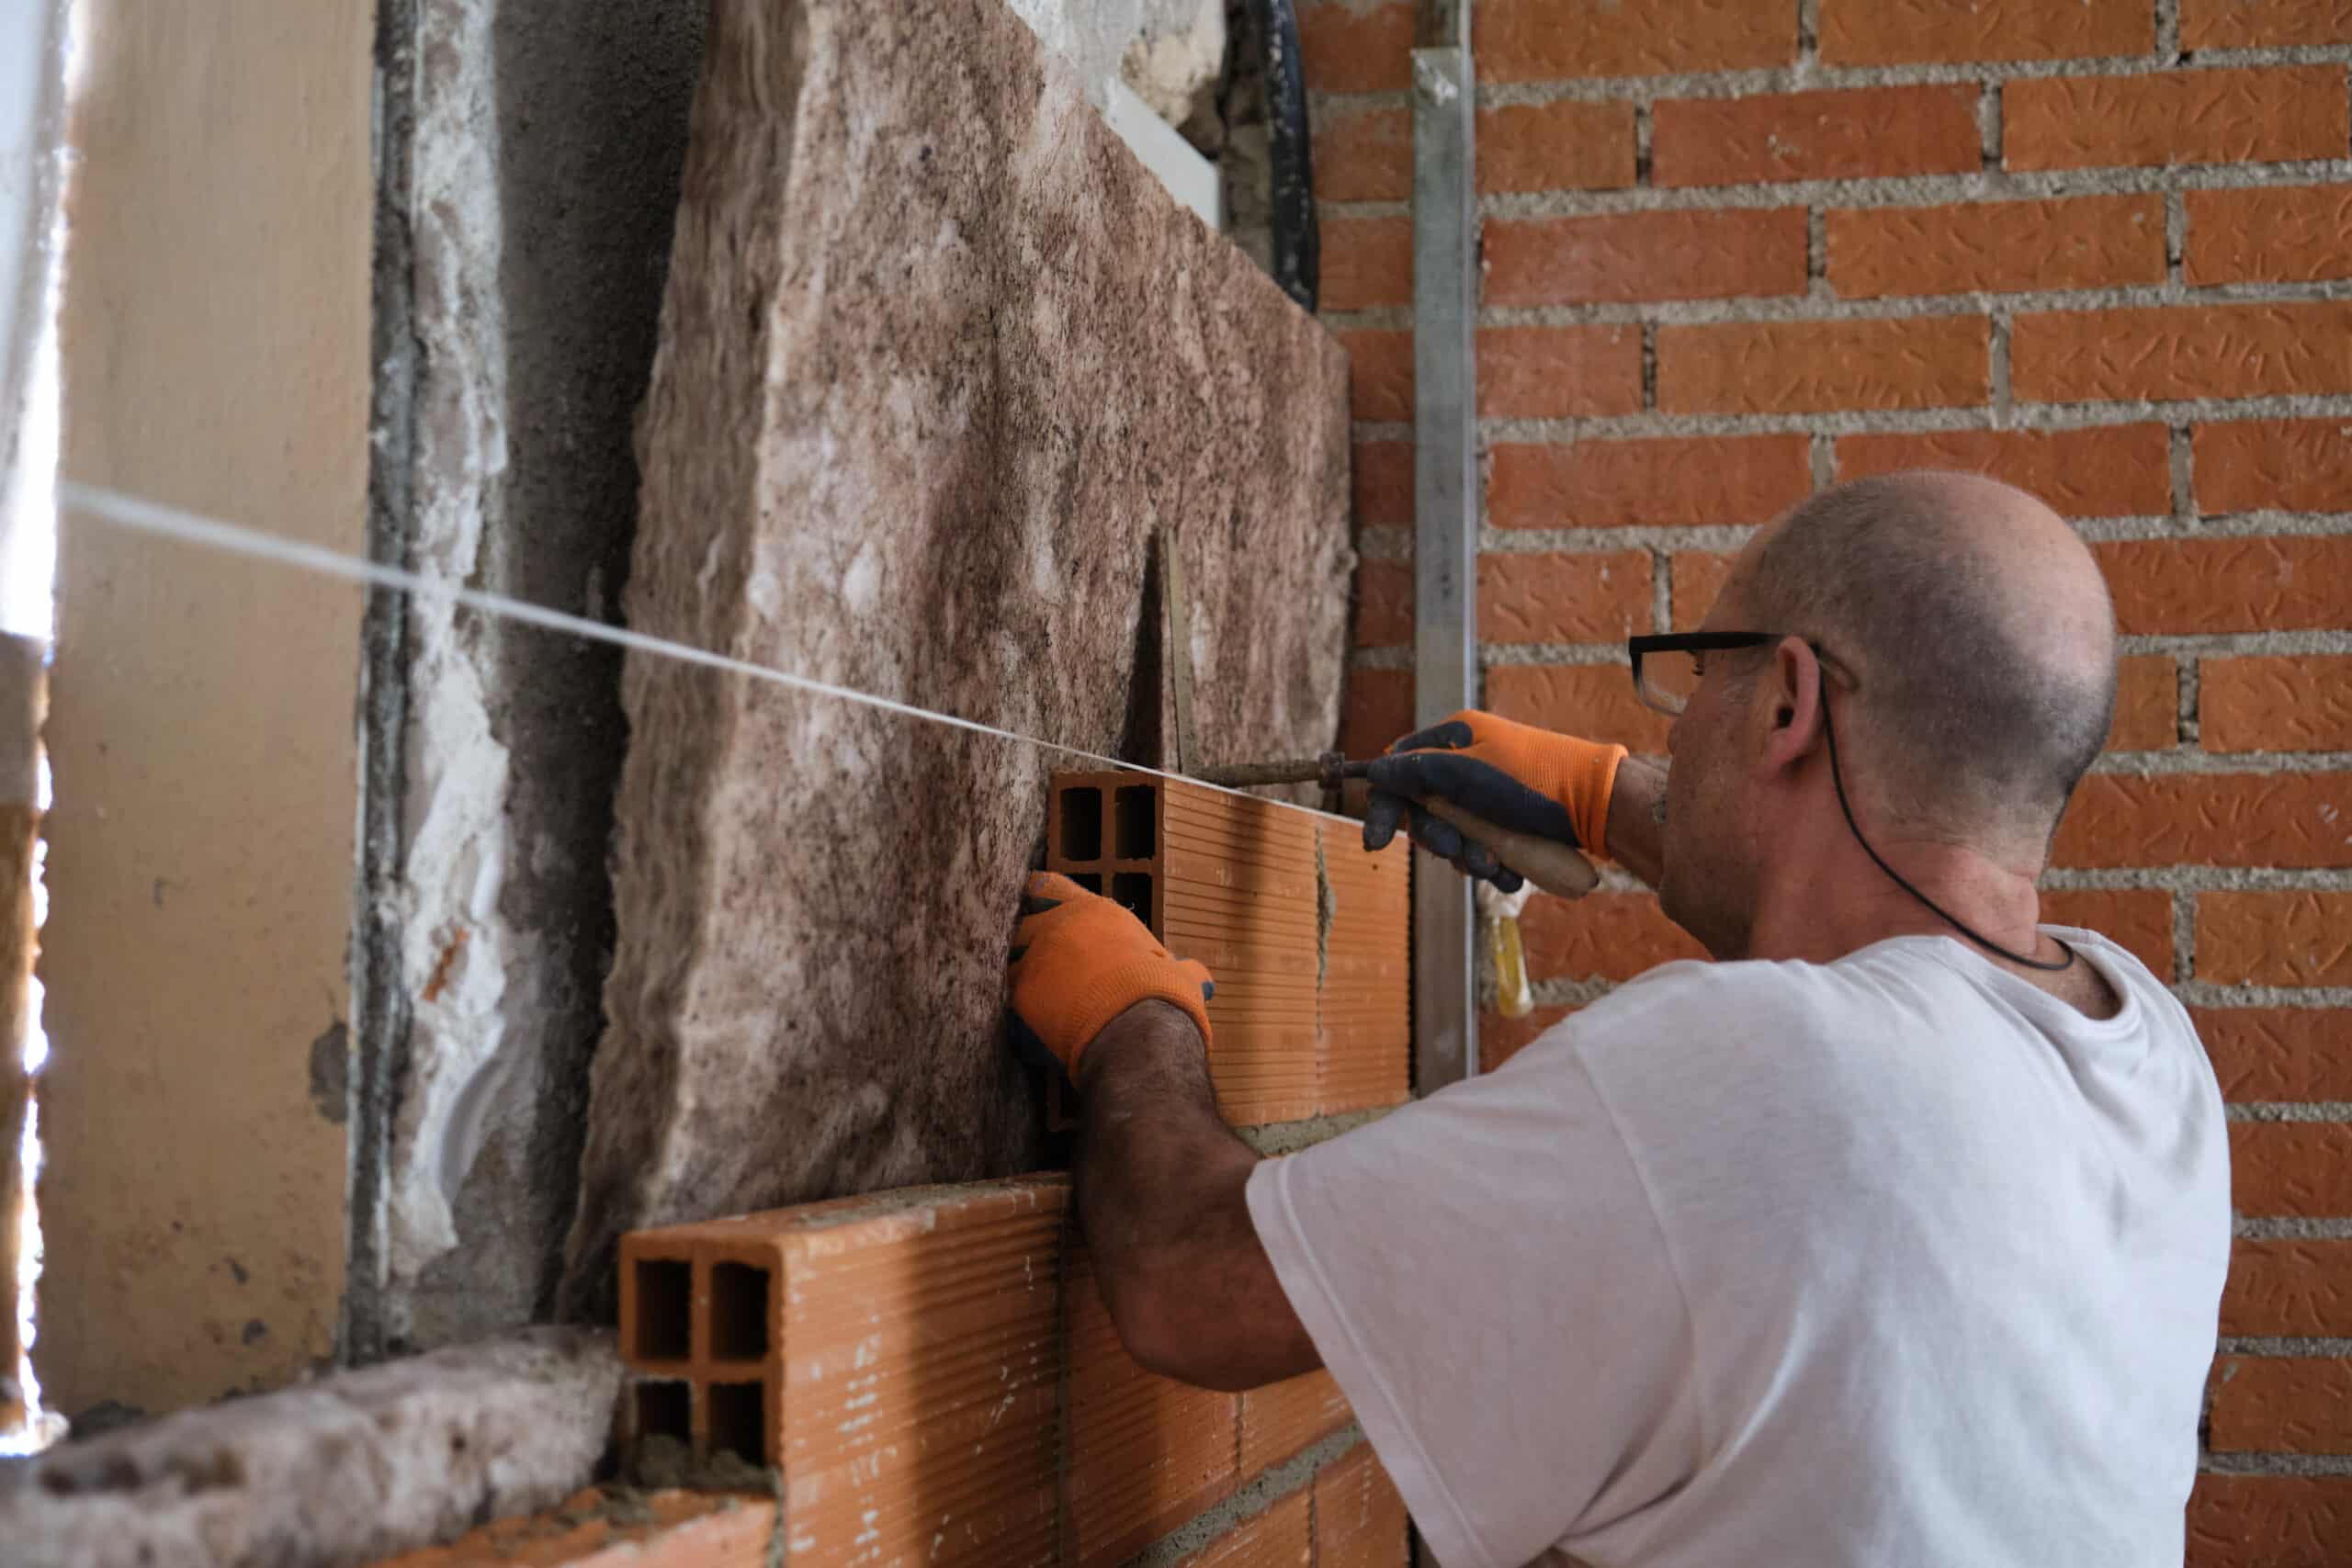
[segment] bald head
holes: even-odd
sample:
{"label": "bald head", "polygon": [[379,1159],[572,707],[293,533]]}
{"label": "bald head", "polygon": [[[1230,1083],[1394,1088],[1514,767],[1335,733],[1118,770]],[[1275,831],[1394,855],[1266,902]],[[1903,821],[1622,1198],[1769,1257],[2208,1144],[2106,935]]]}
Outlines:
{"label": "bald head", "polygon": [[2063,519],[2026,492],[1977,476],[1918,471],[1853,482],[1821,492],[1770,528],[1748,548],[1724,593],[1747,626],[1807,635],[1859,678],[1854,704],[1871,737],[1866,752],[1850,762],[1885,810],[1923,832],[2041,847],[2077,783],[2105,742],[2116,689],[2112,610],[2096,561]]}

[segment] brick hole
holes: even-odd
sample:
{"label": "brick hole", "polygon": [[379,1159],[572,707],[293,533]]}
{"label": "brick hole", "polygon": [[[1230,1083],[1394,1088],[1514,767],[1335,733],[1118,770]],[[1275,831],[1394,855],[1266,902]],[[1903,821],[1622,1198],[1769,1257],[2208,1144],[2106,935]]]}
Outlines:
{"label": "brick hole", "polygon": [[1083,889],[1100,895],[1103,888],[1102,876],[1098,873],[1069,873],[1069,878]]}
{"label": "brick hole", "polygon": [[639,1440],[656,1436],[668,1436],[683,1443],[690,1442],[690,1387],[684,1382],[644,1381],[634,1385],[634,1432]]}
{"label": "brick hole", "polygon": [[1148,873],[1116,873],[1112,877],[1112,898],[1148,925],[1152,919],[1153,878]]}
{"label": "brick hole", "polygon": [[691,1265],[684,1259],[639,1259],[636,1265],[636,1356],[641,1360],[687,1359],[691,1353]]}
{"label": "brick hole", "polygon": [[1060,795],[1060,853],[1064,859],[1080,862],[1099,860],[1102,855],[1103,793],[1100,788],[1069,788]]}
{"label": "brick hole", "polygon": [[761,1468],[767,1464],[764,1414],[764,1383],[712,1383],[707,1392],[709,1453],[713,1454],[730,1450],[748,1463]]}
{"label": "brick hole", "polygon": [[1150,786],[1119,787],[1114,797],[1114,839],[1116,858],[1126,860],[1149,860],[1156,852],[1156,789]]}
{"label": "brick hole", "polygon": [[768,1351],[769,1272],[743,1263],[719,1262],[712,1267],[709,1352],[714,1360],[759,1360]]}

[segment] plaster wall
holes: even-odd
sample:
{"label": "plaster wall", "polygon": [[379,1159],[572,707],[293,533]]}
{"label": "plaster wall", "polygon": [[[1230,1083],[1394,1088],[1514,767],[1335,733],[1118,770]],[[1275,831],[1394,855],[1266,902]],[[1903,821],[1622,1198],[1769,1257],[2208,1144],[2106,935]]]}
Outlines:
{"label": "plaster wall", "polygon": [[[345,960],[351,922],[357,597],[267,569],[109,531],[68,514],[61,541],[59,642],[47,736],[58,799],[47,825],[51,908],[42,964],[53,1056],[41,1090],[49,1163],[40,1190],[48,1239],[38,1364],[53,1403],[72,1414],[105,1400],[155,1410],[287,1382],[329,1356],[343,1280]],[[83,0],[84,84],[75,112],[63,323],[63,468],[71,478],[238,519],[341,552],[362,548],[367,468],[370,6],[362,0],[227,0],[199,8]]]}

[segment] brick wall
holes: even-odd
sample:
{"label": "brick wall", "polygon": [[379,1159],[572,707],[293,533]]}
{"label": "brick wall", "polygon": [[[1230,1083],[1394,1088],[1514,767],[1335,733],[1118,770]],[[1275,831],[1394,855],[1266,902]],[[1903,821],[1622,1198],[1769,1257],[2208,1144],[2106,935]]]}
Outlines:
{"label": "brick wall", "polygon": [[[2109,570],[2125,642],[2118,728],[2058,841],[2049,914],[2102,929],[2144,957],[2194,1009],[2232,1104],[2240,1234],[2212,1390],[2207,1467],[2189,1516],[2199,1564],[2352,1561],[2352,4],[2317,0],[1476,0],[1484,274],[1478,368],[1486,478],[1481,608],[1486,705],[1511,716],[1660,749],[1664,724],[1634,705],[1618,653],[1625,634],[1693,623],[1749,529],[1832,479],[1917,464],[1984,469],[2035,490],[2075,520]],[[1361,577],[1348,744],[1358,751],[1392,739],[1410,719],[1409,4],[1306,0],[1300,20],[1314,102],[1328,317],[1353,353]],[[1524,931],[1541,1006],[1523,1024],[1486,1021],[1489,1062],[1609,987],[1692,947],[1645,895],[1615,882],[1577,908],[1536,902]]]}

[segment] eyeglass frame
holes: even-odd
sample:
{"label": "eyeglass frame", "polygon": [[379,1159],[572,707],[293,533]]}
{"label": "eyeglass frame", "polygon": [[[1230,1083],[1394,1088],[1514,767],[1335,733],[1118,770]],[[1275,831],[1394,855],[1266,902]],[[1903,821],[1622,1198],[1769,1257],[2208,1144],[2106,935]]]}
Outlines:
{"label": "eyeglass frame", "polygon": [[[1641,679],[1644,656],[1657,653],[1726,651],[1759,648],[1774,644],[1793,634],[1768,632],[1702,631],[1630,637],[1627,640],[1629,661],[1638,701],[1650,709],[1669,717],[1679,716],[1682,707],[1668,708],[1651,700]],[[1832,678],[1851,688],[1857,682],[1816,640],[1801,637],[1818,660],[1826,681]]]}

